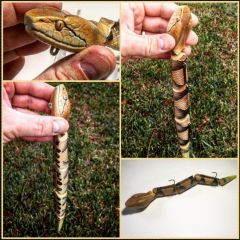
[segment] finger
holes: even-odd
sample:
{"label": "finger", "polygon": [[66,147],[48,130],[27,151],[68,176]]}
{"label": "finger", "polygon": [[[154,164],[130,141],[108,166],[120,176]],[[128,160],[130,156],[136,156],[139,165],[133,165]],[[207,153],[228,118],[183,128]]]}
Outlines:
{"label": "finger", "polygon": [[[171,53],[167,52],[168,53],[164,53],[148,57],[148,58],[155,59],[170,59],[171,55]],[[134,59],[143,58],[141,56],[135,56],[131,57]]]}
{"label": "finger", "polygon": [[20,57],[18,56],[24,56],[31,55],[44,51],[49,48],[49,45],[46,44],[39,41],[37,41],[33,43],[13,50],[12,51],[4,52],[4,64],[12,61],[18,58]]}
{"label": "finger", "polygon": [[189,45],[196,45],[198,42],[198,38],[197,34],[193,31],[191,31],[186,41],[186,44]]}
{"label": "finger", "polygon": [[116,62],[115,57],[111,50],[107,49],[106,47],[98,46],[92,46],[88,48],[77,54],[69,56],[59,61],[50,67],[46,70],[40,75],[35,79],[40,80],[77,80],[92,79],[90,80],[106,79],[108,75],[112,73],[115,68]]}
{"label": "finger", "polygon": [[49,142],[53,140],[53,137],[51,136],[47,136],[49,137],[22,137],[22,139],[27,141],[34,142]]}
{"label": "finger", "polygon": [[12,104],[14,107],[27,108],[35,111],[47,113],[47,114],[50,113],[50,110],[48,106],[48,102],[42,99],[37,98],[27,95],[16,95],[13,97]]}
{"label": "finger", "polygon": [[11,102],[10,101],[6,90],[4,86],[3,91],[3,104],[6,104],[6,106],[11,107]]}
{"label": "finger", "polygon": [[45,99],[43,100],[49,101],[53,93],[54,89],[54,87],[46,83],[40,82],[16,82],[15,85],[15,94],[20,95],[28,95],[41,99]]}
{"label": "finger", "polygon": [[195,27],[198,23],[199,22],[198,18],[195,14],[191,13],[192,21],[192,27]]}
{"label": "finger", "polygon": [[54,135],[63,133],[67,131],[69,127],[68,123],[65,119],[57,117],[44,116],[29,114],[24,113],[17,111],[15,111],[15,117],[17,118],[15,129],[15,136],[18,137],[41,137],[52,136]]}
{"label": "finger", "polygon": [[25,12],[33,8],[48,7],[54,7],[60,9],[61,9],[62,5],[61,3],[56,3],[52,2],[46,3],[23,3],[6,3],[6,1],[3,5],[3,24],[4,28],[11,27],[23,22]]}
{"label": "finger", "polygon": [[[49,136],[45,137],[23,137],[21,138],[27,141],[36,142],[48,142],[53,140],[53,137],[52,136]],[[34,115],[39,115],[38,113],[30,111],[26,109],[20,108],[16,108],[14,109],[20,112],[29,114]]]}
{"label": "finger", "polygon": [[[145,12],[146,16],[155,17],[159,17],[159,16],[167,20],[169,20],[173,13],[176,9],[179,6],[173,3],[146,3],[148,4],[144,4],[145,8]],[[192,17],[192,21],[193,27],[197,25],[198,23],[198,19],[196,15],[192,13],[191,15]]]}
{"label": "finger", "polygon": [[[151,57],[149,58],[153,58],[156,59],[154,58],[169,59],[171,57],[171,53],[169,52],[167,53],[166,53],[158,55]],[[184,52],[188,55],[192,54],[191,53],[191,46],[189,46],[189,44],[184,48]],[[153,35],[153,33],[146,32],[147,35]],[[135,58],[140,58],[140,56],[136,56],[133,58],[137,57]],[[192,43],[194,42],[191,41],[191,45],[193,45]],[[187,42],[185,43],[187,44]]]}
{"label": "finger", "polygon": [[[143,30],[150,33],[154,34],[159,33],[163,33],[167,32],[167,29],[168,21],[165,20],[161,18],[145,17],[143,23]],[[189,37],[193,38],[194,42],[196,41],[197,37],[196,33],[192,31],[191,32],[189,36]],[[196,44],[195,42],[194,46]]]}
{"label": "finger", "polygon": [[145,15],[147,16],[154,17],[159,17],[159,16],[165,19],[169,19],[178,6],[174,3],[164,3],[154,2],[156,3],[150,2],[152,3],[148,3],[144,4],[145,11]]}
{"label": "finger", "polygon": [[18,74],[23,67],[25,62],[25,61],[24,57],[20,57],[15,60],[6,64],[4,64],[4,70],[3,68],[4,76],[4,80],[10,80]]}
{"label": "finger", "polygon": [[40,114],[36,112],[34,112],[30,110],[18,107],[14,107],[14,111],[15,109],[16,111],[28,114],[32,115],[36,115],[40,116]]}
{"label": "finger", "polygon": [[[156,59],[169,59],[171,58],[171,54],[168,52],[166,53],[165,53],[149,57],[147,58]],[[123,64],[127,62],[127,60],[132,59],[140,59],[144,57],[140,56],[132,56],[131,58],[129,57],[123,57],[121,61]]]}
{"label": "finger", "polygon": [[36,40],[27,33],[23,24],[16,25],[16,26],[4,29],[4,35],[3,42],[4,52],[5,52],[21,47],[32,43],[36,41]]}
{"label": "finger", "polygon": [[144,31],[148,31],[154,33],[159,33],[166,32],[167,27],[168,23],[168,21],[162,18],[158,17],[145,17],[143,23],[143,29]]}
{"label": "finger", "polygon": [[[198,37],[196,33],[192,31],[191,31],[186,41],[186,45],[196,45],[198,42]],[[157,33],[155,33],[146,31],[145,34],[148,35],[153,35]]]}
{"label": "finger", "polygon": [[184,50],[184,51],[188,57],[191,53],[191,47],[190,46],[186,46]]}
{"label": "finger", "polygon": [[122,64],[126,63],[129,59],[131,57],[121,57],[121,62]]}
{"label": "finger", "polygon": [[173,49],[175,45],[175,41],[173,37],[171,35],[167,34],[144,35],[139,35],[131,33],[127,31],[123,31],[122,35],[123,35],[121,47],[122,47],[122,56],[126,57],[127,56],[135,56],[150,57],[159,56],[159,55],[167,52]]}
{"label": "finger", "polygon": [[142,9],[142,13],[140,10],[137,11],[140,11],[139,15],[144,15],[144,11],[143,7],[137,7],[136,5],[136,4],[133,5],[129,3],[125,3],[121,4],[121,27],[125,26],[129,29],[134,32],[135,28],[134,23],[134,18],[135,8]]}

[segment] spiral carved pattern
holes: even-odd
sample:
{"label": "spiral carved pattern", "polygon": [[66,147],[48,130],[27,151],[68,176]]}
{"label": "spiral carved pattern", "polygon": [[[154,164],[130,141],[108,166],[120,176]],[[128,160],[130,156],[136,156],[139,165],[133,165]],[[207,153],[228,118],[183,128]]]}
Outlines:
{"label": "spiral carved pattern", "polygon": [[55,209],[59,225],[64,220],[67,201],[67,197],[68,175],[68,170],[69,166],[68,161],[68,150],[67,145],[68,137],[68,133],[64,133],[63,135],[55,136],[54,139],[54,165],[55,163],[54,170],[54,182],[55,204]]}
{"label": "spiral carved pattern", "polygon": [[191,176],[175,184],[164,186],[155,188],[150,191],[146,193],[139,193],[135,194],[128,199],[125,204],[126,206],[127,207],[143,209],[147,207],[153,200],[159,197],[165,197],[180,194],[188,190],[197,185],[218,186],[223,186],[235,179],[238,176],[234,175],[225,177],[220,179],[216,177],[213,177],[200,174],[195,174],[197,175]]}
{"label": "spiral carved pattern", "polygon": [[189,97],[187,81],[188,81],[187,77],[187,73],[186,64],[184,61],[177,61],[171,60],[171,68],[173,87],[174,108],[175,120],[176,127],[178,139],[182,153],[183,157],[189,157],[189,153],[190,143],[189,141],[190,137],[190,127],[189,104]]}
{"label": "spiral carved pattern", "polygon": [[176,184],[166,186],[153,189],[153,191],[156,195],[156,197],[163,197],[173,195],[180,194],[188,190],[197,185],[217,186],[223,186],[230,182],[231,181],[237,177],[235,176],[230,176],[223,178],[220,179],[215,177],[208,176],[201,174],[197,174],[193,176],[191,176],[181,181]]}

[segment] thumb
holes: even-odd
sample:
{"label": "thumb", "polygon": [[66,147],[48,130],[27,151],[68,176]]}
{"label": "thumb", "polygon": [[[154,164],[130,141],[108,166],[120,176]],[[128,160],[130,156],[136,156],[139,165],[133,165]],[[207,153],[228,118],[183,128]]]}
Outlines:
{"label": "thumb", "polygon": [[157,56],[157,55],[171,51],[174,47],[175,46],[175,42],[174,38],[170,35],[166,33],[165,34],[145,35],[140,35],[133,33],[135,34],[128,34],[126,37],[125,42],[123,37],[123,41],[122,47],[123,51],[123,56],[133,56],[152,57]]}
{"label": "thumb", "polygon": [[37,137],[52,136],[54,135],[63,133],[67,131],[69,127],[68,123],[64,118],[47,116],[35,115],[31,115],[20,112],[18,112],[18,116],[15,127],[15,137]]}
{"label": "thumb", "polygon": [[90,79],[92,80],[105,79],[112,73],[115,68],[116,63],[115,58],[113,52],[105,47],[101,46],[92,46],[85,49],[79,53],[65,57],[51,66],[38,76],[35,80],[86,80]]}

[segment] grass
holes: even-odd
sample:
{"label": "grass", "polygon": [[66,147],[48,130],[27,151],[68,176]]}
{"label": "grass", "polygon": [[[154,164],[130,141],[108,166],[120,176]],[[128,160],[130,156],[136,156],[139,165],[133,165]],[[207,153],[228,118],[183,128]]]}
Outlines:
{"label": "grass", "polygon": [[[238,76],[237,72],[238,40],[237,24],[238,20],[237,15],[237,3],[196,3],[194,4],[188,4],[192,10],[200,19],[200,24],[193,30],[198,34],[199,42],[197,46],[193,47],[191,56],[187,59],[189,81],[191,108],[191,129],[192,157],[237,157],[237,86]],[[174,123],[172,92],[169,61],[144,59],[140,60],[129,61],[122,66],[122,157],[181,157],[176,135]]]}
{"label": "grass", "polygon": [[3,237],[54,237],[58,236],[65,237],[113,237],[119,235],[119,215],[118,211],[119,203],[119,114],[119,90],[118,83],[64,83],[69,93],[72,106],[72,111],[70,120],[69,143],[69,162],[70,166],[68,196],[66,215],[62,231],[57,235],[53,199],[53,160],[51,143],[31,143],[18,140],[4,146],[4,217],[3,221],[4,227]]}

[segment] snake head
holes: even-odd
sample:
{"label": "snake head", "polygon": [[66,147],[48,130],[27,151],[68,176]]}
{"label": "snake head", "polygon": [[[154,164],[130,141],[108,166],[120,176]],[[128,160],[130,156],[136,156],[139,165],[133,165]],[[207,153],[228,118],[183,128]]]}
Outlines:
{"label": "snake head", "polygon": [[[91,34],[92,24],[88,21],[80,17],[66,14],[62,11],[58,9],[54,8],[46,7],[41,8],[35,8],[30,10],[25,13],[24,19],[25,29],[28,34],[41,41],[57,48],[66,50],[72,52],[78,52],[88,46],[86,42],[87,37]],[[92,39],[92,36],[89,37]],[[81,29],[81,31],[77,30]]]}
{"label": "snake head", "polygon": [[101,18],[99,22],[98,22],[95,24],[99,27],[98,28],[103,34],[106,38],[106,42],[104,44],[116,50],[119,50],[119,43],[120,39],[119,30],[119,21],[117,22],[114,21],[106,18]]}
{"label": "snake head", "polygon": [[135,194],[127,200],[125,204],[127,208],[128,207],[132,207],[140,209],[144,209],[145,208],[155,199],[156,195],[153,191],[150,191],[146,193],[141,193]]}
{"label": "snake head", "polygon": [[186,57],[185,53],[183,52],[187,38],[192,28],[192,24],[191,13],[190,8],[187,6],[181,6],[176,9],[170,19],[167,27],[167,31],[170,35],[174,37],[176,44],[173,50],[172,51],[172,56],[173,60],[178,60],[182,58]]}
{"label": "snake head", "polygon": [[51,107],[51,115],[53,116],[62,117],[66,119],[68,119],[70,115],[70,102],[69,100],[67,91],[64,85],[62,84],[61,84],[56,87],[55,88],[49,104]]}

